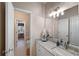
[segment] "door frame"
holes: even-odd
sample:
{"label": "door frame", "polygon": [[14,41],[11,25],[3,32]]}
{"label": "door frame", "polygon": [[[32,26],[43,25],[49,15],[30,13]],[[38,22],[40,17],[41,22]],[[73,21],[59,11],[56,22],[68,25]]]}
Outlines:
{"label": "door frame", "polygon": [[[5,55],[7,56],[11,56],[9,55],[14,56],[14,33],[12,33],[13,35],[13,39],[12,37],[13,41],[13,47],[10,48],[8,44],[9,42],[9,40],[8,35],[9,37],[8,33],[9,27],[8,25],[10,20],[9,19],[9,14],[8,16],[9,12],[9,9],[8,9],[11,5],[12,8],[11,9],[13,8],[13,10],[11,10],[13,12],[13,13],[12,17],[13,15],[12,20],[14,20],[14,12],[14,7],[12,3],[13,2],[5,2],[5,13],[6,11],[5,18]],[[13,24],[13,32],[14,30],[14,24],[13,23],[15,22],[13,21],[12,25]],[[11,52],[12,52],[12,53],[11,54]]]}
{"label": "door frame", "polygon": [[[30,14],[30,34],[29,32],[30,36],[29,35],[30,38],[30,49],[31,47],[31,23],[32,15],[32,11],[26,10],[19,8],[15,8],[14,6],[14,11],[17,10],[15,11],[19,11]],[[14,56],[15,54],[15,33],[14,35]],[[15,31],[15,23],[14,24],[14,33]],[[31,54],[31,48],[30,50],[30,56]],[[15,22],[15,20],[13,21]]]}

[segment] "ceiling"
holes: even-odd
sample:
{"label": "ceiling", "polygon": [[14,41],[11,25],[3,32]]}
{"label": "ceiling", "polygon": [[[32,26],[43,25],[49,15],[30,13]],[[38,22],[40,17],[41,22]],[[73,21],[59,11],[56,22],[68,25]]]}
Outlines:
{"label": "ceiling", "polygon": [[13,4],[14,6],[19,4],[19,3],[23,5],[34,4],[46,4],[48,9],[53,9],[57,7],[57,6],[62,7],[66,9],[67,9],[73,6],[78,4],[78,2],[13,2]]}
{"label": "ceiling", "polygon": [[[33,5],[41,4],[45,4],[46,5],[47,13],[48,13],[52,12],[55,8],[59,7],[65,10],[74,6],[78,4],[78,2],[13,2],[13,4],[16,8],[16,5],[18,8],[18,6],[20,7],[25,6],[23,7],[28,8],[32,5],[35,6]],[[30,4],[31,4],[31,5],[30,6]]]}
{"label": "ceiling", "polygon": [[61,7],[60,8],[65,10],[70,8],[78,4],[77,2],[55,2],[51,3],[53,2],[48,2],[47,4],[47,8],[49,12],[50,12],[57,8],[57,7]]}

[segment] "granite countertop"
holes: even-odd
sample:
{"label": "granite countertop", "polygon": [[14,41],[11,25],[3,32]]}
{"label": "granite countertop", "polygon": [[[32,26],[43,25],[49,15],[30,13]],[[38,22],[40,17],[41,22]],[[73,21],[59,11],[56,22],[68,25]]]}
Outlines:
{"label": "granite countertop", "polygon": [[52,54],[55,54],[55,56],[73,56],[75,55],[71,53],[65,49],[61,48],[56,46],[56,43],[55,43],[51,41],[43,42],[40,40],[36,41],[48,51]]}

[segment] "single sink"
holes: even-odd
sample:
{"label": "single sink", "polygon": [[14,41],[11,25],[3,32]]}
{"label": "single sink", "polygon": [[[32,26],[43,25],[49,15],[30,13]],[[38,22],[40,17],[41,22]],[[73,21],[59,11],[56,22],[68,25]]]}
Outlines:
{"label": "single sink", "polygon": [[59,46],[59,48],[60,48],[76,56],[79,56],[79,53],[74,50],[73,50],[69,48],[65,49],[63,46]]}
{"label": "single sink", "polygon": [[63,48],[57,47],[53,48],[52,49],[53,53],[54,53],[59,56],[72,56],[74,55]]}

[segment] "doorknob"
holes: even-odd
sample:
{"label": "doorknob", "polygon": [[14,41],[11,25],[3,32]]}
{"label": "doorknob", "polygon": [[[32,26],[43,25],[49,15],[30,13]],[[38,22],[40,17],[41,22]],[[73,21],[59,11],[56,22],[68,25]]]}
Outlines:
{"label": "doorknob", "polygon": [[13,51],[13,48],[9,48],[9,51]]}
{"label": "doorknob", "polygon": [[9,48],[9,50],[4,50],[3,49],[2,54],[6,54],[14,50],[12,49],[14,48]]}

